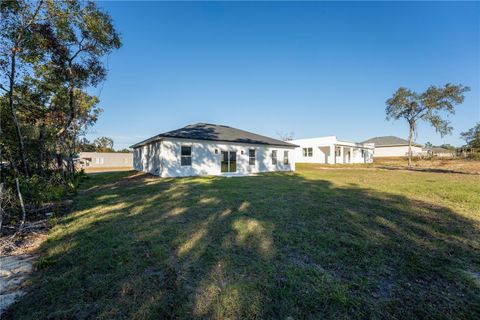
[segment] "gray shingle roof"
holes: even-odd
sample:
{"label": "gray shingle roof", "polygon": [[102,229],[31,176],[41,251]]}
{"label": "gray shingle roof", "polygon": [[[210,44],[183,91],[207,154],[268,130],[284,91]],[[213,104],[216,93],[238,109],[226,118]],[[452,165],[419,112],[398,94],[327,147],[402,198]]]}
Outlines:
{"label": "gray shingle roof", "polygon": [[[409,145],[409,141],[395,136],[383,136],[379,137],[375,137],[368,140],[361,142],[364,143],[375,143],[375,147],[390,146],[400,146]],[[413,145],[417,145],[419,144],[413,143]]]}
{"label": "gray shingle roof", "polygon": [[204,123],[196,123],[198,124],[189,125],[182,128],[160,134],[140,142],[131,146],[131,148],[134,148],[145,145],[163,138],[176,138],[198,140],[204,140],[228,142],[267,145],[291,147],[296,147],[296,145],[279,140],[238,129],[227,126]]}

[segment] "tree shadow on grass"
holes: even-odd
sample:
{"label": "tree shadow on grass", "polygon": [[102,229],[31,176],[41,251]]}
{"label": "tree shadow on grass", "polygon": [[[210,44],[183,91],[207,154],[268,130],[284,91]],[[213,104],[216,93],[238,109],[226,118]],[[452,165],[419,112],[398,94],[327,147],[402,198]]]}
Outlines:
{"label": "tree shadow on grass", "polygon": [[39,271],[33,276],[29,293],[9,310],[6,318],[127,318],[131,319],[200,318],[474,318],[480,316],[478,287],[479,259],[479,231],[476,222],[446,208],[392,194],[375,192],[353,185],[338,187],[325,180],[309,180],[297,174],[270,174],[256,177],[163,179],[130,172],[100,175],[89,180],[75,203],[75,212],[61,221],[43,247],[44,256],[38,263]]}

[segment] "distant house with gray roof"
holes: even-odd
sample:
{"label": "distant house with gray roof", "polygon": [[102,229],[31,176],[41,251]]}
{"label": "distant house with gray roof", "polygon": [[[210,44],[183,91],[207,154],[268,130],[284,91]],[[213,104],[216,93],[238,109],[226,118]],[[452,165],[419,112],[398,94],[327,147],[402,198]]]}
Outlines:
{"label": "distant house with gray roof", "polygon": [[[395,136],[382,136],[378,137],[375,137],[362,142],[363,143],[372,143],[375,145],[374,150],[374,158],[400,157],[404,157],[408,156],[408,151],[409,141]],[[414,143],[412,145],[412,153],[415,157],[415,155],[422,155],[425,153],[420,144]]]}
{"label": "distant house with gray roof", "polygon": [[297,145],[227,126],[204,123],[192,124],[179,129],[159,134],[131,146],[134,151],[133,159],[134,169],[163,177],[170,177],[208,175],[244,175],[262,172],[285,171],[294,171],[293,151]]}

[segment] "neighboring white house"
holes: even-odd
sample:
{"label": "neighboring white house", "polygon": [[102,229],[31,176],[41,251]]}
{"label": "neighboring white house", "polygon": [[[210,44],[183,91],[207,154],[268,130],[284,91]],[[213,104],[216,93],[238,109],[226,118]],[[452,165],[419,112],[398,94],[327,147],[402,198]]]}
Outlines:
{"label": "neighboring white house", "polygon": [[108,152],[79,152],[78,163],[81,168],[90,168],[123,167],[132,167],[133,163],[133,153]]}
{"label": "neighboring white house", "polygon": [[205,175],[244,175],[263,172],[282,171],[295,171],[295,164],[292,157],[296,145],[234,128],[226,126],[203,123],[199,123],[157,135],[131,146],[134,150],[134,169],[163,177],[171,177]]}
{"label": "neighboring white house", "polygon": [[294,150],[295,158],[294,156],[295,162],[310,163],[335,164],[364,163],[371,163],[373,159],[374,144],[355,143],[338,140],[336,136],[327,136],[325,137],[321,137],[305,139],[298,139],[289,141],[300,146]]}
{"label": "neighboring white house", "polygon": [[[409,141],[398,137],[392,136],[383,136],[379,137],[376,137],[362,142],[365,143],[374,143],[375,147],[374,154],[374,158],[389,157],[404,157],[408,156],[408,151]],[[419,155],[424,155],[425,153],[421,145],[414,143],[412,146],[412,153],[414,156]]]}

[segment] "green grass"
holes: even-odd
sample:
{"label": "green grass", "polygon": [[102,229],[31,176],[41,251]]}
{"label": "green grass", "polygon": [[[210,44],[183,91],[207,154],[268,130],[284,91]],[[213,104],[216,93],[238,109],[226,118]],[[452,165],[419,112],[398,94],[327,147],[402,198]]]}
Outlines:
{"label": "green grass", "polygon": [[295,174],[271,174],[255,177],[227,178],[214,177],[202,178],[161,179],[131,172],[96,174],[82,184],[82,190],[75,200],[74,212],[59,221],[42,247],[43,255],[32,278],[29,293],[10,309],[7,319],[96,318],[103,319],[224,318],[296,319],[315,318],[410,319],[417,318],[472,319],[480,317],[480,175],[397,171],[366,167],[320,169],[313,166],[302,165]]}

